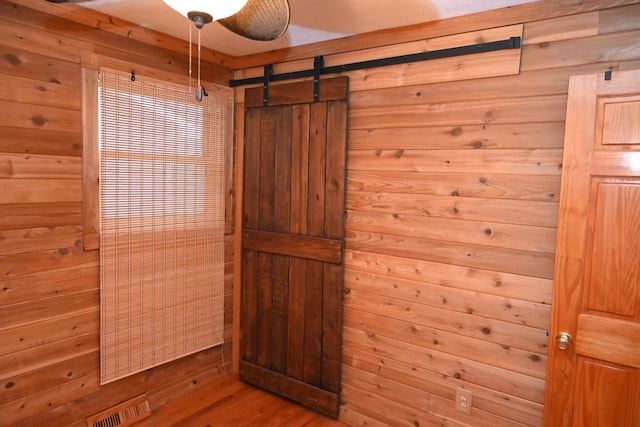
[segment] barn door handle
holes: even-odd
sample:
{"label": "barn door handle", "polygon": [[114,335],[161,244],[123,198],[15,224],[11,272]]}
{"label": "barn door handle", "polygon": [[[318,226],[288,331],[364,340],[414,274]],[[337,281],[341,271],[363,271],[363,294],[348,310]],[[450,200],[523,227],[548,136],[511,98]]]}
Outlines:
{"label": "barn door handle", "polygon": [[570,346],[571,346],[573,342],[573,338],[571,336],[568,332],[560,332],[556,337],[556,343],[559,349],[561,350],[565,350]]}

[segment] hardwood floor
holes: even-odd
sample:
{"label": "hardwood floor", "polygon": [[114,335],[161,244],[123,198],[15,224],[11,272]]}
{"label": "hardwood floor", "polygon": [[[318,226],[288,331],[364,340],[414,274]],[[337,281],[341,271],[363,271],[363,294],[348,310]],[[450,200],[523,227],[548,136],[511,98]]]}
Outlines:
{"label": "hardwood floor", "polygon": [[233,427],[237,426],[250,427],[276,427],[280,426],[293,427],[313,427],[346,426],[346,424],[322,416],[304,408],[290,401],[251,386],[240,381],[236,375],[228,375],[177,400],[153,411],[153,415],[135,424],[135,427],[177,426],[196,427]]}

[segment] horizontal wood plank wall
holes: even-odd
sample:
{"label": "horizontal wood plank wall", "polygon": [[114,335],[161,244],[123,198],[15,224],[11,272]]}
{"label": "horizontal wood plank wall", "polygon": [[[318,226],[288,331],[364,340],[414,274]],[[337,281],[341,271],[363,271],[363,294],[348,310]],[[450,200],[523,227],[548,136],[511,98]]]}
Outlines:
{"label": "horizontal wood plank wall", "polygon": [[[0,5],[0,186],[0,425],[86,425],[83,418],[141,393],[147,393],[152,408],[156,408],[210,382],[231,369],[232,301],[234,267],[233,236],[229,234],[226,241],[225,338],[227,344],[104,386],[99,386],[99,251],[83,251],[82,232],[82,152],[81,59],[97,54],[144,68],[186,76],[188,60],[176,46],[185,44],[174,39],[169,47],[150,44],[157,39],[132,40],[115,32],[106,32],[1,0]],[[207,80],[227,83],[232,71],[217,64],[202,67],[207,70]],[[34,0],[33,5],[64,11],[64,7]]]}
{"label": "horizontal wood plank wall", "polygon": [[[501,52],[347,73],[351,79],[345,251],[344,348],[341,420],[352,425],[541,426],[568,76],[640,67],[640,4],[638,2],[582,1],[580,8],[544,1],[544,6],[529,5],[417,28],[415,34],[387,32],[388,39],[403,43],[374,48],[377,57],[396,56],[408,43],[419,51],[439,43],[478,38],[477,33],[451,34],[451,30],[467,27],[481,31],[483,21],[492,28],[524,23],[521,69],[512,74],[507,57],[514,52]],[[302,48],[238,59],[249,67],[236,71],[235,78],[246,78],[261,74],[256,57],[266,63],[274,62],[275,73],[312,68],[313,55],[328,54],[327,61],[357,62],[374,47],[357,37],[350,52],[347,41],[315,46],[305,56]],[[474,392],[472,416],[453,410],[457,386]],[[419,38],[418,28],[443,37],[425,42],[408,42]],[[242,108],[244,87],[236,90],[236,102]]]}

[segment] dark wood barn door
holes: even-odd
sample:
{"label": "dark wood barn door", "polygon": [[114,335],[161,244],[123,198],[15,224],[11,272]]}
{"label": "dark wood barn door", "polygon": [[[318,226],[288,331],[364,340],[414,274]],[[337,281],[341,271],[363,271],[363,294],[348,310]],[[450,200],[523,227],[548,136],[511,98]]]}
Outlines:
{"label": "dark wood barn door", "polygon": [[347,102],[347,78],[321,80],[319,101],[314,102],[313,81],[273,86],[269,89],[269,107],[263,106],[263,88],[247,89],[245,97],[245,136],[244,209],[242,243],[242,293],[240,377],[245,381],[289,398],[328,416],[337,417],[340,383],[343,274],[342,270],[344,223]]}

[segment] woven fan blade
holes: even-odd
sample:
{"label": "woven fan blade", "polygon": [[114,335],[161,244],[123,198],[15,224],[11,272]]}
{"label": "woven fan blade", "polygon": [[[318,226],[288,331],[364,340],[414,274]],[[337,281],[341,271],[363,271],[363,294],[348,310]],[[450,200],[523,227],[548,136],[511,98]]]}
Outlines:
{"label": "woven fan blade", "polygon": [[290,12],[288,0],[249,0],[243,9],[234,15],[219,21],[224,27],[237,34],[252,40],[265,41],[275,40],[284,34],[289,24],[290,16]]}

